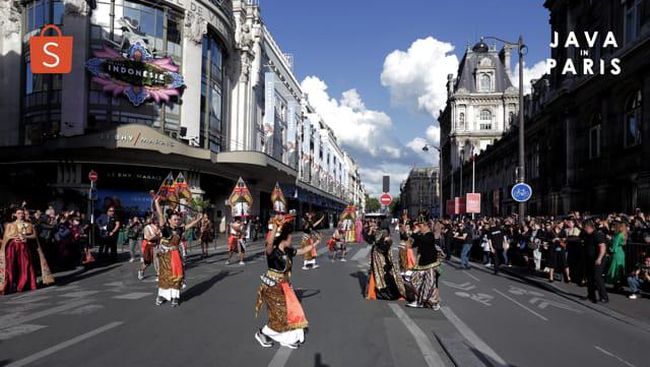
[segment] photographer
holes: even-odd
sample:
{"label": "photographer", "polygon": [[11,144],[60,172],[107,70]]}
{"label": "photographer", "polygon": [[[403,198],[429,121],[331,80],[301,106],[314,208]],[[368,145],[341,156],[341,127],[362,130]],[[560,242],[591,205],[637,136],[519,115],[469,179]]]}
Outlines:
{"label": "photographer", "polygon": [[630,299],[637,299],[639,295],[640,289],[648,290],[650,287],[650,255],[646,255],[642,263],[637,265],[636,269],[632,273],[627,279],[629,287],[632,293],[627,297]]}

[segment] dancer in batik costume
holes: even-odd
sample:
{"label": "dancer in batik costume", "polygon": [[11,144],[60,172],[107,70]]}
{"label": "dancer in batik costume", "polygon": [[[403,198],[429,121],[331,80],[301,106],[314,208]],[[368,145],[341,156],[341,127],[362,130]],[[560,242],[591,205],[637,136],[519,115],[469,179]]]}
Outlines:
{"label": "dancer in batik costume", "polygon": [[268,323],[254,335],[256,339],[264,348],[272,347],[274,342],[295,350],[305,339],[304,330],[309,325],[303,310],[290,282],[293,258],[297,255],[303,255],[309,252],[315,247],[316,243],[310,244],[299,249],[292,248],[292,226],[287,218],[285,223],[277,229],[272,238],[266,245],[265,251],[267,260],[268,271],[261,276],[262,283],[258,291],[256,303],[256,317],[265,303],[268,313]]}
{"label": "dancer in batik costume", "polygon": [[410,307],[440,309],[440,298],[438,285],[440,262],[444,257],[442,250],[444,243],[444,237],[442,233],[442,224],[436,223],[432,234],[428,220],[423,219],[419,219],[416,224],[417,228],[412,235],[413,247],[417,249],[419,257],[417,265],[408,274],[405,278],[409,293],[414,295],[408,299],[412,301],[406,305]]}

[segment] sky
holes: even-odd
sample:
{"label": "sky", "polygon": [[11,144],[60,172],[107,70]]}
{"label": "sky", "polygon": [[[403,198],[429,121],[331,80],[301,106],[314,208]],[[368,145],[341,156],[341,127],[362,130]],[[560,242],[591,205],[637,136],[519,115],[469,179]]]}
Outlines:
{"label": "sky", "polygon": [[[413,166],[437,166],[438,154],[436,150],[422,151],[424,144],[438,145],[440,136],[437,119],[439,111],[445,107],[447,74],[456,74],[459,63],[468,45],[474,45],[483,36],[494,36],[515,42],[521,33],[528,48],[524,70],[525,91],[529,89],[528,80],[539,77],[545,71],[544,60],[550,56],[549,44],[551,33],[547,11],[539,0],[406,0],[400,1],[378,0],[259,0],[263,21],[283,51],[294,56],[294,71],[310,103],[334,131],[342,147],[351,154],[359,165],[362,180],[371,197],[381,193],[381,179],[383,175],[391,176],[391,194],[399,195],[399,186]],[[512,66],[518,65],[513,56]],[[517,86],[518,78],[511,80]],[[519,76],[516,68],[512,73]]]}

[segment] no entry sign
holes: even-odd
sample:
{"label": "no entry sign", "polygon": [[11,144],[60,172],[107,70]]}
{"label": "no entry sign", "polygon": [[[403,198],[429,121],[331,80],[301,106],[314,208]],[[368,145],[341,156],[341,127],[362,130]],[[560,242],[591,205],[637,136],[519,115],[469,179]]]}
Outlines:
{"label": "no entry sign", "polygon": [[88,175],[89,180],[92,182],[96,182],[98,178],[98,175],[96,171],[92,170],[91,170]]}
{"label": "no entry sign", "polygon": [[392,196],[388,193],[384,193],[380,196],[379,200],[382,205],[387,206],[391,204],[392,202]]}

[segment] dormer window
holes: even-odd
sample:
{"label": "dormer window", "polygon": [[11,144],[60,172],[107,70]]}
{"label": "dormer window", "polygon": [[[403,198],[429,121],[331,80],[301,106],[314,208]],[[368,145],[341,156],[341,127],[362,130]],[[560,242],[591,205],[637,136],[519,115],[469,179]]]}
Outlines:
{"label": "dormer window", "polygon": [[491,75],[483,73],[485,74],[481,74],[479,84],[479,91],[484,92],[490,92],[492,89],[492,80]]}

